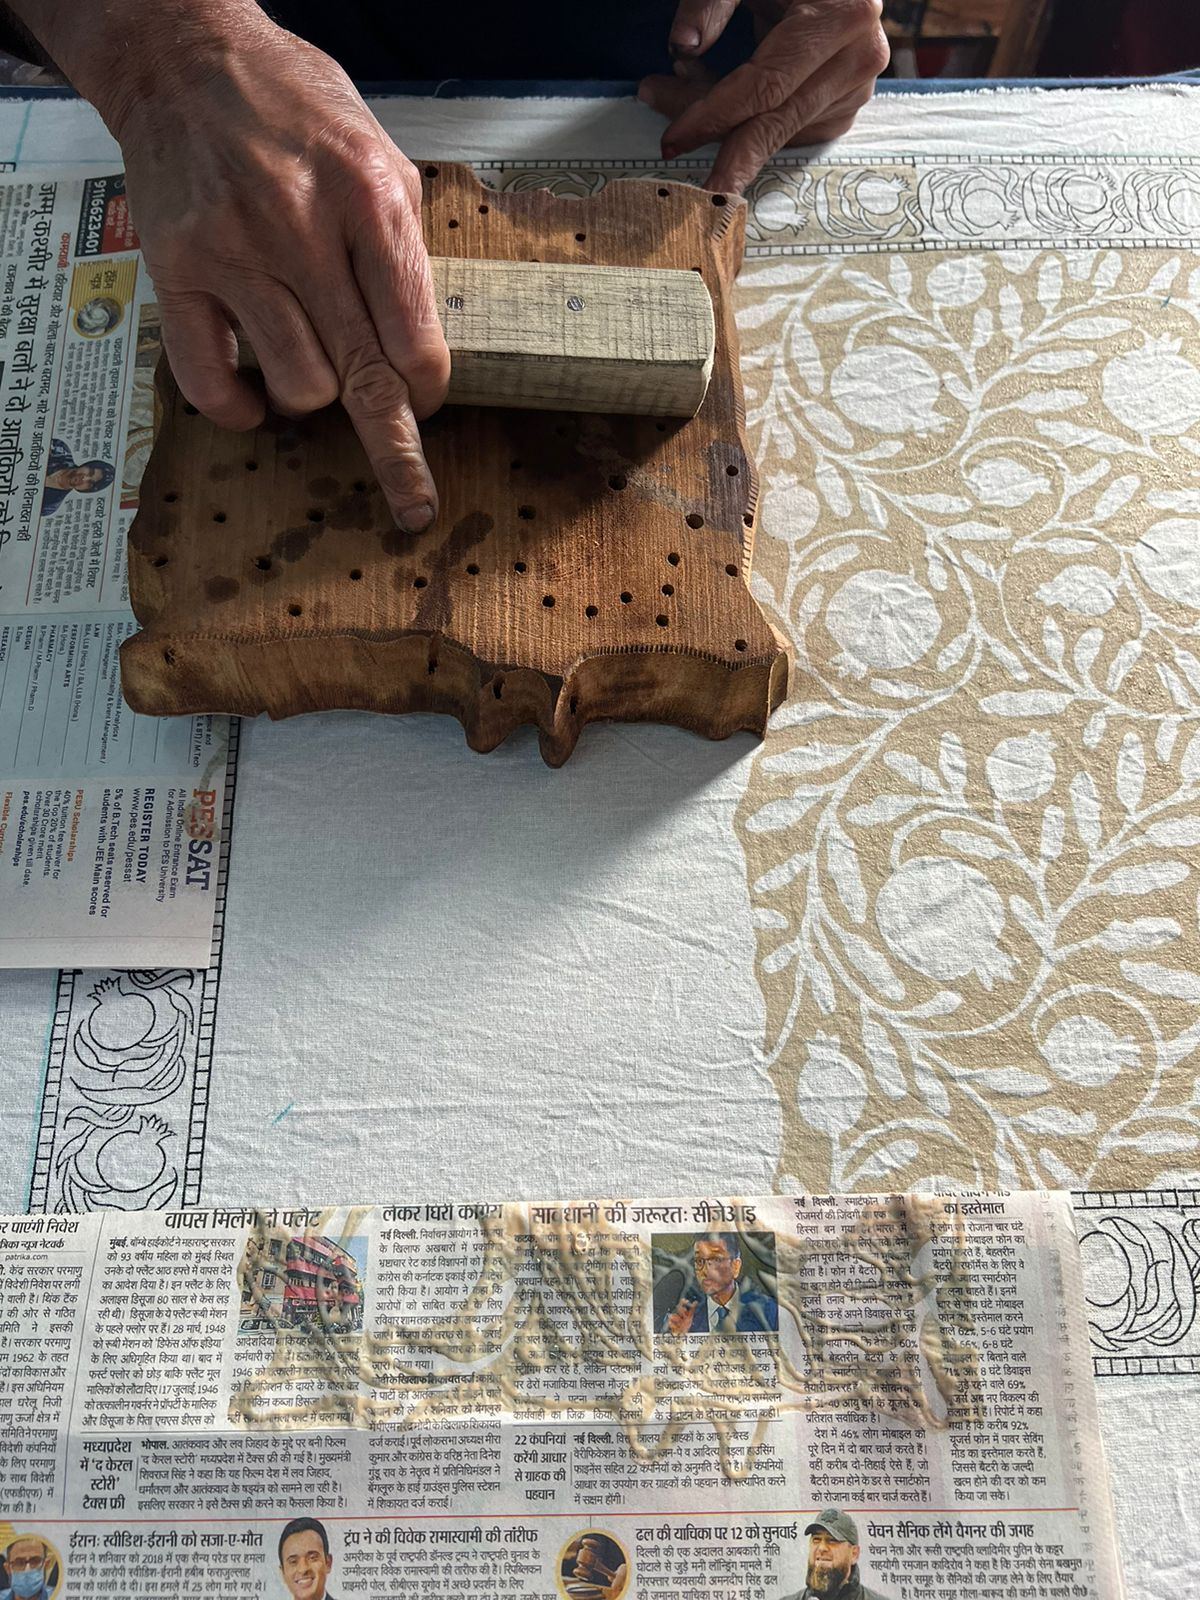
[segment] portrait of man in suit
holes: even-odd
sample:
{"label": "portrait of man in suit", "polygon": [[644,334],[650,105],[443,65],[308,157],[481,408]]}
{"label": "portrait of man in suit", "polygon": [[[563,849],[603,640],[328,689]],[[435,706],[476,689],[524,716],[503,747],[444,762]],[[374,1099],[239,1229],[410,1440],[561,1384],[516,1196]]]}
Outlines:
{"label": "portrait of man in suit", "polygon": [[661,1317],[656,1332],[678,1336],[720,1332],[746,1334],[778,1331],[778,1307],[775,1298],[761,1289],[743,1269],[742,1244],[735,1232],[711,1232],[695,1237],[692,1249],[692,1280],[684,1288],[677,1302]]}

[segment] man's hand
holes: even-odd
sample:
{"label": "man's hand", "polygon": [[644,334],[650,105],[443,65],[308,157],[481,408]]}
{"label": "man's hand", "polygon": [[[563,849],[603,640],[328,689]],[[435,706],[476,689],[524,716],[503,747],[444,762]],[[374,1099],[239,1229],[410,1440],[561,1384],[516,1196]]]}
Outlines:
{"label": "man's hand", "polygon": [[422,451],[416,420],[439,407],[449,378],[449,356],[439,322],[420,222],[421,185],[417,172],[384,133],[338,65],[272,23],[252,0],[13,0],[17,8],[83,93],[93,100],[123,148],[132,214],[161,307],[164,338],[174,374],[185,397],[222,427],[253,429],[265,415],[262,385],[237,371],[236,324],[255,351],[270,403],[285,414],[302,415],[342,400],[401,528],[418,533],[436,516],[437,494]]}
{"label": "man's hand", "polygon": [[717,82],[699,60],[720,36],[740,0],[681,0],[669,38],[676,61],[676,75],[644,78],[638,96],[672,121],[662,136],[663,157],[668,160],[715,141],[721,148],[706,185],[716,191],[741,193],[773,153],[789,145],[823,143],[845,132],[873,92],[875,81],[889,60],[889,48],[880,23],[882,0],[746,0],[753,11],[759,43],[751,59]]}
{"label": "man's hand", "polygon": [[694,1319],[697,1301],[684,1297],[680,1301],[673,1312],[668,1316],[667,1325],[669,1332],[676,1336],[682,1336],[689,1332]]}

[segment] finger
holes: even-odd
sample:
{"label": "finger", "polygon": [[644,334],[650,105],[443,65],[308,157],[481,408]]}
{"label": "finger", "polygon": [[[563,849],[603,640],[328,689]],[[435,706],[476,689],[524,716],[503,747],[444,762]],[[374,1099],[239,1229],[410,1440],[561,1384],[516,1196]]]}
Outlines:
{"label": "finger", "polygon": [[878,26],[881,0],[831,0],[819,9],[806,5],[788,13],[759,46],[750,60],[719,81],[704,101],[688,109],[663,134],[663,148],[679,155],[704,144],[721,140],[752,117],[772,115],[781,111],[793,94],[848,43]]}
{"label": "finger", "polygon": [[237,341],[227,313],[212,296],[194,293],[177,294],[166,291],[158,293],[164,343],[175,379],[185,398],[219,427],[245,432],[260,425],[266,412],[263,395],[251,381],[238,375]]}
{"label": "finger", "polygon": [[235,308],[244,332],[256,356],[273,409],[284,415],[303,416],[333,404],[339,393],[338,379],[305,313],[290,291],[274,285],[270,291]]}
{"label": "finger", "polygon": [[408,387],[410,408],[418,419],[437,411],[445,399],[450,373],[450,356],[438,314],[429,260],[420,225],[419,212],[404,206],[369,224],[355,239],[351,257],[361,294],[385,355]]}
{"label": "finger", "polygon": [[841,103],[852,98],[858,90],[867,90],[859,105],[868,98],[877,72],[881,53],[870,36],[846,47],[819,69],[781,108],[749,118],[724,139],[706,186],[717,192],[741,193],[774,153],[795,141],[801,130],[818,129]]}
{"label": "finger", "polygon": [[[406,532],[422,533],[435,519],[438,504],[435,486],[424,457],[408,384],[384,351],[380,337],[355,282],[348,276],[333,292],[325,285],[326,314],[316,330],[338,376],[340,397],[368,457],[398,525]],[[308,304],[321,304],[320,299],[309,299]]]}
{"label": "finger", "polygon": [[649,76],[640,81],[637,97],[657,113],[670,119],[678,118],[686,108],[706,92],[705,87],[675,76],[662,74]]}
{"label": "finger", "polygon": [[720,36],[737,7],[739,0],[681,0],[670,31],[669,45],[673,53],[683,56],[693,56],[706,52]]}
{"label": "finger", "polygon": [[848,131],[862,107],[871,99],[874,86],[872,82],[829,107],[817,122],[800,129],[787,142],[787,148],[797,148],[828,143]]}

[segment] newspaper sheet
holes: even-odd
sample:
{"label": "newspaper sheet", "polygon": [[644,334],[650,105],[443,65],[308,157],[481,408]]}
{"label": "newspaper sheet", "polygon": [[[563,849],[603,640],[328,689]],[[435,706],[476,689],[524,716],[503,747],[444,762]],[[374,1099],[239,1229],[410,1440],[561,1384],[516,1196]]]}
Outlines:
{"label": "newspaper sheet", "polygon": [[28,1593],[79,1600],[212,1593],[300,1597],[417,1595],[587,1600],[663,1597],[1002,1600],[1119,1596],[1121,1590],[1087,1348],[1076,1243],[1066,1194],[776,1197],[757,1201],[620,1202],[37,1215],[0,1221],[0,1545]]}
{"label": "newspaper sheet", "polygon": [[153,373],[162,341],[150,286],[131,227],[122,177],[41,178],[36,174],[0,181],[0,966],[207,966],[210,956],[228,742],[228,723],[216,718],[149,719],[131,714],[120,693],[118,646],[136,627],[128,602],[124,547],[153,430]]}

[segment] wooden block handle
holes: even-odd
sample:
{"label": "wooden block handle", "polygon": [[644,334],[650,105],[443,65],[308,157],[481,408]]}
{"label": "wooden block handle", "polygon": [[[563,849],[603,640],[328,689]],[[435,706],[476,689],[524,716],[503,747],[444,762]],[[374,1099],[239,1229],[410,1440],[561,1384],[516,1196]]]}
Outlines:
{"label": "wooden block handle", "polygon": [[449,403],[673,417],[694,417],[705,396],[713,364],[715,329],[710,295],[700,275],[687,271],[434,257],[431,262],[439,312],[452,357]]}

